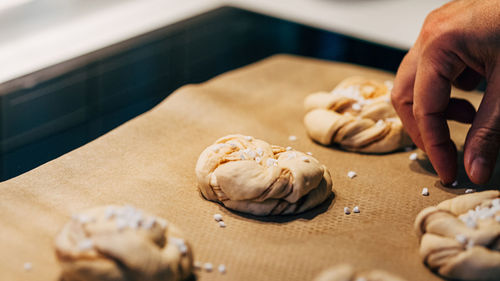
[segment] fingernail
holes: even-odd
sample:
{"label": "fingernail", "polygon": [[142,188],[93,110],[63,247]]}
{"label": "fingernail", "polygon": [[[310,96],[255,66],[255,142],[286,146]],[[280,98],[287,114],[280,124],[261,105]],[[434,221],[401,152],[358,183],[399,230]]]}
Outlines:
{"label": "fingernail", "polygon": [[472,181],[476,183],[486,183],[489,179],[491,172],[491,168],[488,161],[484,158],[479,156],[474,158],[471,164],[470,174],[471,178]]}

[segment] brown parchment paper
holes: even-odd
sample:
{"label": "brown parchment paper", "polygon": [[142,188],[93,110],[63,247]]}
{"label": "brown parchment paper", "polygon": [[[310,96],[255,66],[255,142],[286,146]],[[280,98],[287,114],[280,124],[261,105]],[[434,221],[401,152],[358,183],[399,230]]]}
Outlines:
{"label": "brown parchment paper", "polygon": [[[182,228],[194,249],[195,260],[227,265],[227,273],[223,275],[216,270],[210,273],[197,271],[197,280],[310,280],[322,270],[338,263],[351,263],[362,269],[384,269],[410,280],[441,280],[423,266],[418,255],[418,242],[412,227],[415,216],[423,208],[459,194],[471,186],[462,170],[459,178],[461,189],[442,188],[427,159],[419,152],[419,161],[409,161],[409,152],[400,152],[384,155],[362,155],[317,145],[308,138],[302,123],[304,97],[314,91],[330,90],[343,78],[354,75],[364,75],[375,78],[392,79],[393,75],[370,69],[351,65],[280,55],[217,77],[203,84],[182,87],[155,108],[88,144],[16,178],[0,183],[0,280],[58,280],[60,270],[53,252],[53,238],[71,215],[86,208],[104,204],[130,204],[163,217]],[[203,149],[220,137],[232,133],[240,133],[257,137],[272,143],[312,152],[316,158],[330,168],[336,197],[316,209],[302,215],[280,218],[257,218],[234,213],[214,203],[204,200],[197,191],[194,169],[198,156]],[[452,134],[460,149],[468,127],[451,122]],[[213,219],[214,212],[223,214],[227,227],[220,229]],[[453,95],[467,97],[477,106],[481,96],[457,91]],[[342,208],[360,206],[361,214],[344,215]],[[32,262],[33,268],[29,272],[23,269],[24,262]],[[430,196],[425,197],[420,194],[423,187],[429,187]],[[351,169],[359,174],[351,180],[346,175]],[[298,137],[297,141],[288,141],[290,134]],[[492,186],[500,181],[495,177]]]}

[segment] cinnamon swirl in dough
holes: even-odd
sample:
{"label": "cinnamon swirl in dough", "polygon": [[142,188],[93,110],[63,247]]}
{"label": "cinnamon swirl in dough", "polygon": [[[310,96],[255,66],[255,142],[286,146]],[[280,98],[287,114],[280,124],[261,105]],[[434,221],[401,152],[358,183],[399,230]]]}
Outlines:
{"label": "cinnamon swirl in dough", "polygon": [[307,132],[312,139],[324,145],[338,144],[346,150],[368,153],[381,153],[390,152],[412,144],[411,140],[404,130],[401,121],[398,117],[390,101],[390,92],[392,88],[392,82],[388,81],[384,82],[357,77],[353,77],[343,80],[331,93],[325,92],[315,93],[306,97],[305,102],[306,115],[304,121]]}
{"label": "cinnamon swirl in dough", "polygon": [[353,266],[346,264],[342,264],[329,269],[324,271],[318,276],[313,281],[357,281],[361,280],[366,281],[405,281],[405,280],[387,272],[380,270],[373,270],[369,271],[357,272],[356,271]]}
{"label": "cinnamon swirl in dough", "polygon": [[62,280],[69,281],[140,281],[183,280],[191,275],[193,259],[190,247],[184,240],[180,231],[174,226],[161,219],[145,213],[130,206],[107,206],[91,209],[74,216],[63,228],[56,238],[55,243],[56,255],[62,267]]}
{"label": "cinnamon swirl in dough", "polygon": [[419,213],[415,222],[415,229],[420,238],[420,253],[425,264],[434,271],[445,277],[460,280],[477,280],[487,281],[500,280],[500,191],[485,191],[462,195],[442,202],[436,206],[426,208]]}
{"label": "cinnamon swirl in dough", "polygon": [[196,166],[196,173],[199,187],[204,197],[209,200],[219,202],[230,209],[256,215],[271,215],[294,214],[306,211],[322,203],[332,194],[332,186],[331,177],[328,169],[313,157],[292,149],[269,144],[264,141],[248,136],[238,135],[229,135],[219,139],[201,153]]}

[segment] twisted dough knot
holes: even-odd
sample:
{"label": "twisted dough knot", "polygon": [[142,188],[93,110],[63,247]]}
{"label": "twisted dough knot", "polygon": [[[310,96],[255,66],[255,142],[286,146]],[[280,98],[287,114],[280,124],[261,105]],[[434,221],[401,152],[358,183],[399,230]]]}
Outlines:
{"label": "twisted dough knot", "polygon": [[442,202],[434,207],[429,207],[421,211],[416,218],[415,225],[416,232],[421,238],[420,253],[425,263],[433,270],[446,277],[462,280],[500,280],[500,191],[486,191],[481,192],[463,195]]}
{"label": "twisted dough knot", "polygon": [[333,143],[337,143],[347,150],[369,153],[381,153],[393,151],[412,144],[410,138],[404,131],[402,124],[390,102],[390,92],[392,88],[392,82],[388,81],[384,82],[357,77],[352,77],[344,80],[331,93],[323,92],[315,93],[306,97],[304,104],[307,112],[304,121],[309,136],[314,140],[324,145],[329,145]]}
{"label": "twisted dough knot", "polygon": [[55,245],[57,257],[62,266],[62,279],[66,281],[88,281],[92,280],[107,281],[130,281],[183,280],[191,275],[193,258],[190,247],[182,238],[180,231],[174,226],[168,224],[165,220],[146,214],[141,211],[129,206],[122,207],[116,206],[106,206],[88,210],[78,215],[73,216],[72,220],[66,224],[56,238]]}
{"label": "twisted dough knot", "polygon": [[342,264],[326,270],[314,279],[314,281],[356,281],[360,280],[369,281],[405,281],[405,280],[387,272],[380,270],[374,270],[357,273],[353,266],[346,264]]}
{"label": "twisted dough knot", "polygon": [[314,158],[301,152],[269,144],[261,140],[249,136],[237,135],[229,135],[218,140],[201,153],[196,166],[196,174],[200,189],[204,197],[209,200],[219,202],[231,209],[256,215],[269,215],[292,214],[303,212],[318,205],[327,199],[332,193],[332,186],[331,177],[328,169]]}

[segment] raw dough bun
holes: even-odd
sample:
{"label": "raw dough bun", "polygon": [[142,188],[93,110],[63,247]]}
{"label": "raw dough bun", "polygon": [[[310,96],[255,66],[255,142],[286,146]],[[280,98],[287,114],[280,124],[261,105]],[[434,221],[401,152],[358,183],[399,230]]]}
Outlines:
{"label": "raw dough bun", "polygon": [[485,191],[460,196],[442,202],[436,206],[426,208],[418,214],[415,223],[415,229],[420,238],[420,253],[425,264],[434,271],[445,277],[461,280],[500,280],[500,191]]}
{"label": "raw dough bun", "polygon": [[328,169],[314,158],[301,152],[293,150],[288,151],[283,147],[271,145],[263,141],[249,136],[237,135],[228,135],[218,140],[201,153],[196,166],[196,173],[200,190],[205,198],[212,201],[220,202],[229,209],[261,216],[270,215],[297,214],[312,208],[322,203],[332,194],[332,181]]}
{"label": "raw dough bun", "polygon": [[182,238],[181,232],[174,226],[161,219],[145,213],[130,206],[105,206],[91,209],[74,216],[63,228],[55,240],[55,248],[57,257],[62,267],[62,280],[69,281],[138,281],[183,280],[191,275],[193,259],[190,247]]}
{"label": "raw dough bun", "polygon": [[353,266],[346,264],[342,264],[329,269],[324,271],[318,276],[313,281],[356,281],[360,280],[369,281],[405,281],[405,280],[389,273],[381,270],[374,270],[357,273]]}
{"label": "raw dough bun", "polygon": [[305,127],[310,137],[314,140],[324,145],[329,145],[337,143],[346,150],[368,153],[387,153],[413,144],[404,130],[401,121],[398,117],[390,101],[390,92],[392,88],[392,82],[388,81],[384,82],[357,77],[352,77],[344,80],[330,93],[325,92],[315,93],[307,96],[304,103],[307,113],[304,118]]}

